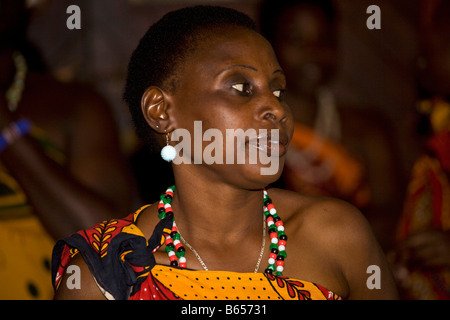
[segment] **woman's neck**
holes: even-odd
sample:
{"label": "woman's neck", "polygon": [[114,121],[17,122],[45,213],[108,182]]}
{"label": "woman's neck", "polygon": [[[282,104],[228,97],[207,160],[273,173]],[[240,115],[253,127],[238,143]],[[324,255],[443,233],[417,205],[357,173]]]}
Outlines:
{"label": "woman's neck", "polygon": [[226,243],[238,242],[249,236],[256,235],[260,238],[263,216],[263,191],[242,190],[224,183],[211,182],[203,183],[197,180],[190,183],[184,183],[185,179],[177,182],[172,205],[175,215],[175,220],[180,231],[185,239],[194,239],[198,242],[204,240]]}

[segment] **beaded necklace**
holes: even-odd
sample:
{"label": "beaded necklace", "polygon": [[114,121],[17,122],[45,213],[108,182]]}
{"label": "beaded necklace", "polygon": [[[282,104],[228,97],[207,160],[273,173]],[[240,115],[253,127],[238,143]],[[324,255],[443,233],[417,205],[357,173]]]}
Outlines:
{"label": "beaded necklace", "polygon": [[[287,236],[284,231],[284,225],[275,208],[265,188],[263,191],[263,208],[264,216],[268,229],[268,233],[271,240],[270,253],[268,261],[268,265],[264,272],[270,274],[274,273],[276,275],[281,276],[284,268],[284,260],[287,256],[286,249]],[[208,270],[205,264],[198,254],[181,236],[175,222],[174,217],[172,228],[170,233],[165,233],[165,250],[167,253],[170,261],[170,265],[174,267],[186,268],[187,267],[183,242],[191,249],[205,270]],[[173,218],[173,212],[171,205],[175,188],[174,186],[167,188],[165,193],[161,195],[158,207],[158,217],[162,220],[165,216],[170,213]],[[264,244],[255,270],[256,274],[263,254]]]}
{"label": "beaded necklace", "polygon": [[13,52],[13,58],[15,69],[15,73],[13,82],[6,92],[6,97],[8,104],[8,108],[10,112],[14,112],[17,110],[18,104],[21,99],[24,88],[26,75],[27,71],[27,66],[26,61],[23,55],[19,52]]}

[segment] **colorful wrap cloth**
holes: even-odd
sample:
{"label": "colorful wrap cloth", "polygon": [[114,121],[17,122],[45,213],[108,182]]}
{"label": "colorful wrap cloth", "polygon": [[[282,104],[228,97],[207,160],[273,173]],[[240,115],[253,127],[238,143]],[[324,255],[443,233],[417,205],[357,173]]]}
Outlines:
{"label": "colorful wrap cloth", "polygon": [[100,223],[90,229],[78,232],[67,238],[57,242],[53,251],[52,272],[52,278],[55,289],[62,285],[62,279],[66,269],[70,264],[70,259],[80,252],[86,262],[100,289],[107,299],[154,300],[194,300],[198,299],[211,300],[238,300],[246,299],[277,300],[281,299],[300,300],[320,299],[325,300],[339,300],[339,296],[319,285],[282,276],[278,276],[262,273],[243,273],[223,271],[197,271],[156,264],[153,254],[164,242],[164,229],[172,230],[172,219],[164,218],[157,225],[148,242],[135,223],[143,208],[123,219],[116,219]]}

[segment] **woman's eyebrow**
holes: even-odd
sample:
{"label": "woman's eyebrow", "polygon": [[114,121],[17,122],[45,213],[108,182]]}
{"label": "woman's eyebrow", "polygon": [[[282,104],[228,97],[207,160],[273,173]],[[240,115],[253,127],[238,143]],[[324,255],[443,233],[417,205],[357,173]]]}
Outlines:
{"label": "woman's eyebrow", "polygon": [[253,67],[248,65],[238,64],[234,64],[226,67],[220,71],[216,74],[216,77],[230,69],[235,68],[244,68],[249,69],[253,71],[257,71],[259,70]]}
{"label": "woman's eyebrow", "polygon": [[[234,64],[226,67],[220,71],[216,74],[216,77],[230,69],[235,68],[244,68],[249,69],[253,71],[258,71],[258,69],[249,65],[238,64]],[[283,70],[282,69],[278,69],[274,71],[273,74],[280,73],[283,75],[285,74]]]}

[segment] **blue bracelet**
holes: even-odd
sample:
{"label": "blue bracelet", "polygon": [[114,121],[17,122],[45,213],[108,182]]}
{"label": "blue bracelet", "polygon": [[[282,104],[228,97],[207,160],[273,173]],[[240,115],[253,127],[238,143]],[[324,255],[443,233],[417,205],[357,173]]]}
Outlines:
{"label": "blue bracelet", "polygon": [[32,126],[30,121],[26,119],[20,119],[17,121],[12,123],[4,129],[0,135],[0,153],[10,145],[23,136],[27,134],[31,131]]}

